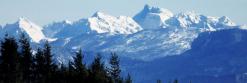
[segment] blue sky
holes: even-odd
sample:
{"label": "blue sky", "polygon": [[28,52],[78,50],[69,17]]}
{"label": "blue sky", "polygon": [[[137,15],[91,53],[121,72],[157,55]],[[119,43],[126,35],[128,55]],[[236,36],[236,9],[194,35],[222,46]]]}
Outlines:
{"label": "blue sky", "polygon": [[177,13],[185,11],[190,11],[192,10],[198,13],[207,15],[212,16],[227,16],[231,19],[238,24],[247,24],[247,0],[0,0],[0,25],[4,25],[7,23],[12,23],[18,20],[19,17],[26,17],[32,21],[40,25],[45,25],[52,22],[66,20],[66,19],[74,21],[83,18],[91,17],[90,16],[97,11],[102,11],[108,14],[116,16],[123,15],[129,16],[133,16],[137,13],[142,10],[142,9],[145,4],[149,4],[151,6],[155,6],[165,8],[170,10],[174,13]]}

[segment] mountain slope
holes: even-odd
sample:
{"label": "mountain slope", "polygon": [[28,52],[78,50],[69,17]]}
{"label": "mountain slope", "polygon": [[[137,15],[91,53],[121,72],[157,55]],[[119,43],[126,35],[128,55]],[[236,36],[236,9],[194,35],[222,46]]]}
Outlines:
{"label": "mountain slope", "polygon": [[[75,37],[63,39],[57,39],[59,40],[53,42],[54,46],[57,47],[62,47],[64,48],[60,50],[68,49],[72,49],[77,50],[80,48],[85,48],[82,50],[89,51],[93,51],[97,53],[98,52],[102,53],[117,52],[119,55],[131,58],[145,60],[151,60],[157,58],[164,57],[170,55],[178,54],[182,53],[187,50],[190,49],[190,44],[193,40],[193,39],[197,37],[198,31],[196,30],[188,30],[176,29],[172,27],[171,28],[152,30],[143,30],[133,34],[127,35],[128,36],[124,35],[118,34],[120,35],[99,34],[82,34]],[[67,51],[63,51],[62,55],[63,54],[67,54],[69,53],[63,53]]]}
{"label": "mountain slope", "polygon": [[164,58],[160,58],[149,62],[144,63],[140,63],[133,67],[126,70],[133,70],[129,72],[135,72],[134,74],[137,80],[136,83],[149,83],[153,81],[153,79],[160,79],[164,81],[168,81],[171,79],[179,79],[181,83],[187,83],[190,81],[194,82],[207,83],[218,83],[222,82],[227,83],[236,83],[242,80],[236,77],[240,75],[247,72],[247,68],[246,64],[247,58],[246,52],[247,54],[247,31],[239,29],[228,29],[230,30],[225,30],[212,32],[208,32],[202,33],[196,38],[192,44],[192,48],[184,53],[183,53],[178,56],[172,56]]}
{"label": "mountain slope", "polygon": [[1,31],[1,35],[2,37],[5,33],[9,33],[7,34],[17,37],[22,33],[26,34],[33,42],[39,43],[42,39],[46,39],[46,38],[43,33],[42,30],[42,28],[41,27],[37,25],[25,18],[20,18],[16,23],[12,24],[7,24],[6,27],[5,25]]}

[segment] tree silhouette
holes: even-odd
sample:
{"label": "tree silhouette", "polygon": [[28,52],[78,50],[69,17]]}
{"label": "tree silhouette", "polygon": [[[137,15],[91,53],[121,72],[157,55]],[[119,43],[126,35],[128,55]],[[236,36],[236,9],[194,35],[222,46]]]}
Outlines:
{"label": "tree silhouette", "polygon": [[157,79],[157,83],[161,83],[163,82],[159,79],[158,81]]}
{"label": "tree silhouette", "polygon": [[[68,65],[62,64],[59,66],[56,65],[52,59],[53,55],[52,54],[51,47],[48,42],[48,41],[45,42],[43,48],[37,48],[37,50],[34,50],[35,54],[32,54],[32,50],[28,39],[23,33],[20,37],[18,44],[14,38],[7,35],[6,35],[1,43],[0,56],[0,83],[124,83],[122,82],[128,83],[132,83],[132,80],[130,75],[128,73],[128,75],[124,82],[121,76],[120,77],[121,69],[120,71],[119,61],[120,61],[118,57],[115,53],[112,53],[112,57],[111,57],[109,62],[110,64],[110,68],[107,68],[102,60],[101,55],[98,54],[88,68],[84,62],[84,56],[81,50],[77,51],[75,56],[73,62],[69,61]],[[20,46],[18,49],[18,45]]]}
{"label": "tree silhouette", "polygon": [[109,82],[109,78],[108,78],[106,70],[104,64],[101,59],[101,55],[99,54],[97,54],[97,55],[92,63],[90,67],[90,74],[89,79],[90,77],[90,83],[108,83]]}
{"label": "tree silhouette", "polygon": [[84,57],[82,53],[81,48],[77,53],[76,51],[76,56],[74,58],[74,63],[73,63],[76,75],[75,80],[76,81],[80,83],[84,83],[88,81],[86,81],[87,79],[88,74],[85,64],[83,62],[83,57]]}
{"label": "tree silhouette", "polygon": [[120,61],[117,55],[115,54],[117,53],[111,53],[110,63],[109,61],[110,65],[109,72],[112,79],[113,79],[114,83],[120,83],[121,79],[120,77],[121,69],[120,71],[119,61]]}
{"label": "tree silhouette", "polygon": [[52,78],[54,77],[52,76],[56,70],[55,71],[56,68],[54,67],[56,67],[54,63],[52,61],[51,47],[48,42],[47,40],[44,45],[43,53],[44,57],[45,68],[44,66],[45,70],[45,76],[44,74],[45,78],[45,82],[48,83],[52,83],[52,81],[56,81]]}
{"label": "tree silhouette", "polygon": [[178,83],[178,80],[176,78],[173,83]]}
{"label": "tree silhouette", "polygon": [[34,63],[32,54],[30,44],[28,38],[23,34],[21,34],[20,39],[19,39],[21,51],[20,50],[21,60],[21,69],[23,73],[22,72],[23,80],[24,82],[27,83],[33,83],[30,81],[34,78],[31,77],[34,77],[32,73],[33,73],[33,69]]}
{"label": "tree silhouette", "polygon": [[132,83],[132,79],[130,75],[131,74],[128,74],[126,80],[125,78],[125,83]]}
{"label": "tree silhouette", "polygon": [[36,56],[35,59],[35,63],[34,76],[36,81],[34,82],[39,83],[44,83],[45,79],[45,77],[44,79],[46,69],[45,68],[45,58],[43,54],[43,51],[39,48],[38,47],[37,52],[35,55]]}
{"label": "tree silhouette", "polygon": [[20,64],[18,63],[19,59],[18,50],[17,52],[18,46],[18,45],[16,41],[13,37],[9,37],[7,34],[2,42],[1,40],[1,51],[0,49],[1,55],[1,72],[2,82],[5,83],[15,83],[19,81],[20,81],[20,70],[19,72],[20,68]]}

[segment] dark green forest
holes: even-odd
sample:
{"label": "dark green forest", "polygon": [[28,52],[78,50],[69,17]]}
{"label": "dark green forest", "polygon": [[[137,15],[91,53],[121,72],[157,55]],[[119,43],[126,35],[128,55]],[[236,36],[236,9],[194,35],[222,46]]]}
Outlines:
{"label": "dark green forest", "polygon": [[[94,58],[93,62],[87,66],[84,62],[84,55],[81,49],[77,51],[74,56],[73,61],[68,61],[68,63],[64,63],[60,64],[54,62],[53,58],[54,54],[52,54],[51,47],[47,40],[42,47],[35,50],[31,48],[29,40],[23,33],[17,41],[14,37],[7,35],[1,40],[0,47],[1,45],[0,52],[0,83],[132,83],[132,78],[130,74],[126,76],[121,76],[120,59],[116,53],[111,53],[111,57],[108,63],[111,65],[106,66],[100,54],[97,54]],[[157,83],[161,83],[161,80],[157,80]],[[173,83],[179,83],[176,79]],[[155,83],[155,79],[154,82]]]}

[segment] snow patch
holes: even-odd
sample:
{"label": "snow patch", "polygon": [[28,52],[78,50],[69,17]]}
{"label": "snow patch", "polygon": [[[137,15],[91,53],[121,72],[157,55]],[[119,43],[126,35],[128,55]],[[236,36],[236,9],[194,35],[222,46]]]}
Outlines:
{"label": "snow patch", "polygon": [[39,26],[24,18],[20,18],[18,22],[20,28],[24,31],[30,36],[33,41],[38,43],[40,40],[45,39],[45,37],[42,31],[42,28]]}

